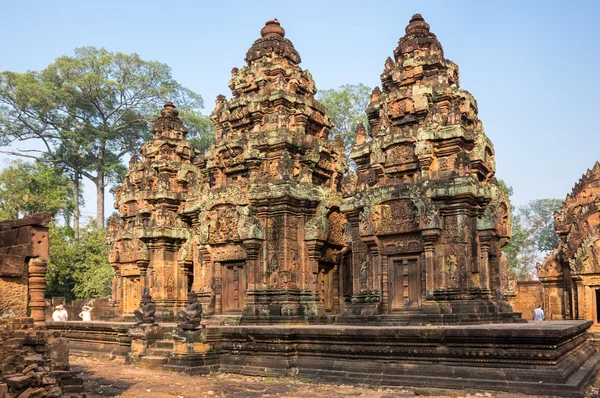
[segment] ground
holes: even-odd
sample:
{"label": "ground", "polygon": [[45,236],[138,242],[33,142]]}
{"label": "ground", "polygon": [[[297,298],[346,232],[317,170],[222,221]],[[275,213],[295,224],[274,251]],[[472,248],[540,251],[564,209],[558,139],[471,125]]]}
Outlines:
{"label": "ground", "polygon": [[[354,397],[387,398],[420,396],[439,397],[485,397],[508,398],[532,398],[528,395],[481,391],[464,391],[401,387],[397,388],[372,388],[364,386],[355,386],[315,383],[303,379],[254,377],[239,375],[218,373],[209,375],[197,376],[153,369],[151,370],[125,364],[119,360],[105,360],[77,357],[71,359],[72,369],[84,379],[89,398],[112,397],[150,397],[155,398],[228,397],[251,398],[258,397],[308,397],[313,398]],[[600,378],[596,378],[593,388],[588,389],[587,397],[598,397],[598,387],[600,387]]]}

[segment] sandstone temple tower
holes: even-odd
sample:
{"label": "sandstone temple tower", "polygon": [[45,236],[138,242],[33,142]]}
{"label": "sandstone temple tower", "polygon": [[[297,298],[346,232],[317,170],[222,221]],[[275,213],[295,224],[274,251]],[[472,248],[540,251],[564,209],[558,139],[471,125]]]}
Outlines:
{"label": "sandstone temple tower", "polygon": [[173,104],[168,101],[152,128],[153,139],[140,148],[141,162],[136,156],[131,159],[125,183],[117,189],[115,206],[119,213],[119,218],[112,216],[108,229],[108,238],[112,245],[112,249],[109,260],[115,272],[113,284],[113,302],[118,303],[124,314],[131,314],[138,307],[142,295],[146,290],[150,291],[161,316],[170,317],[176,309],[185,305],[192,267],[191,245],[193,237],[189,222],[177,212],[194,189],[202,171],[191,162],[197,156],[189,142],[185,141],[186,130]]}
{"label": "sandstone temple tower", "polygon": [[543,285],[544,308],[548,319],[584,319],[593,320],[597,325],[600,321],[600,163],[596,162],[594,166],[584,174],[567,197],[560,211],[554,214],[556,232],[560,238],[560,245],[544,259],[543,264],[538,264],[538,276]]}
{"label": "sandstone temple tower", "polygon": [[325,321],[324,315],[337,322],[362,322],[364,316],[399,323],[514,321],[517,317],[504,300],[512,294],[507,262],[502,259],[501,248],[510,238],[510,213],[506,196],[494,177],[494,150],[477,117],[477,103],[469,93],[459,88],[458,66],[444,58],[441,45],[419,14],[413,17],[381,76],[383,89],[375,88],[367,110],[369,129],[359,125],[351,157],[356,163],[356,173],[348,173],[342,137],[328,137],[333,122],[326,108],[315,99],[316,86],[309,72],[300,68],[300,57],[277,20],[268,21],[246,55],[246,66],[231,70],[231,100],[219,95],[211,119],[216,128],[216,141],[203,156],[196,154],[185,140],[186,131],[172,103],[167,103],[153,128],[154,139],[142,146],[142,161],[132,160],[126,182],[117,193],[118,218],[110,222],[111,260],[116,273],[114,295],[124,314],[131,314],[144,291],[149,290],[163,317],[172,316],[173,310],[183,305],[188,289],[197,291],[208,315],[239,314],[243,322]]}
{"label": "sandstone temple tower", "polygon": [[277,20],[271,20],[261,31],[261,36],[246,53],[247,65],[240,69],[234,67],[229,85],[234,97],[228,101],[219,95],[211,119],[216,127],[216,142],[207,152],[199,164],[205,171],[206,180],[186,201],[182,214],[192,220],[195,229],[194,254],[194,289],[200,292],[212,314],[242,311],[247,319],[287,316],[313,317],[323,313],[323,301],[319,286],[330,282],[331,272],[345,246],[341,236],[343,218],[338,210],[341,202],[339,187],[341,179],[347,169],[341,138],[329,143],[328,134],[332,121],[326,109],[314,99],[315,85],[309,72],[299,68],[300,57]]}
{"label": "sandstone temple tower", "polygon": [[332,293],[333,271],[346,248],[342,236],[344,220],[338,209],[341,203],[340,182],[347,168],[341,137],[330,143],[328,133],[333,124],[328,112],[314,97],[316,89],[310,73],[299,68],[300,57],[277,20],[268,21],[246,56],[246,67],[233,69],[230,85],[234,97],[229,101],[219,95],[211,118],[217,129],[216,143],[205,154],[190,162],[194,154],[184,139],[185,131],[171,103],[166,105],[162,118],[154,125],[155,140],[142,147],[143,162],[133,164],[117,199],[120,217],[111,228],[113,247],[112,262],[116,272],[116,300],[123,300],[123,313],[129,313],[135,308],[144,289],[149,289],[159,307],[170,308],[181,304],[188,287],[198,292],[208,314],[242,313],[248,319],[287,317],[314,318],[333,306]]}
{"label": "sandstone temple tower", "polygon": [[509,289],[508,269],[501,257],[501,247],[509,241],[511,226],[507,197],[494,178],[495,166],[493,145],[484,133],[481,122],[477,117],[477,103],[471,94],[459,88],[459,74],[457,65],[444,58],[442,46],[421,16],[415,14],[394,52],[394,59],[388,57],[381,77],[382,89],[374,88],[368,108],[369,133],[359,125],[351,156],[357,164],[357,175],[345,178],[343,212],[351,226],[348,235],[349,252],[342,267],[347,311],[354,314],[377,313],[419,314],[471,314],[466,319],[494,319],[503,311],[510,318],[513,314],[503,298]]}

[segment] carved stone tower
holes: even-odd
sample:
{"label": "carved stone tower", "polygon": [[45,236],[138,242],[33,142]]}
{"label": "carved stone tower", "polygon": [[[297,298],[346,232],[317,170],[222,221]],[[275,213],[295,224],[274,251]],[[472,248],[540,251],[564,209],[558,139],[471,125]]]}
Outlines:
{"label": "carved stone tower", "polygon": [[567,197],[560,211],[554,214],[556,232],[561,239],[557,248],[545,258],[543,264],[538,264],[538,276],[544,288],[544,308],[547,319],[584,319],[593,320],[597,327],[600,322],[600,163],[596,162],[581,178]]}
{"label": "carved stone tower", "polygon": [[112,246],[110,261],[115,273],[113,288],[113,300],[119,304],[124,314],[131,314],[139,305],[143,292],[148,288],[157,307],[157,312],[163,319],[172,316],[174,309],[185,306],[192,264],[192,232],[187,220],[177,213],[179,208],[197,184],[200,171],[192,162],[196,154],[189,142],[185,141],[186,129],[178,116],[178,111],[171,102],[167,102],[151,130],[154,136],[152,140],[144,144],[140,150],[141,161],[136,157],[132,157],[124,184],[117,189],[115,205],[119,213],[119,218],[113,216],[109,223],[108,238]]}
{"label": "carved stone tower", "polygon": [[342,210],[351,225],[347,240],[351,248],[343,267],[347,314],[394,313],[403,316],[426,314],[465,314],[463,321],[495,320],[500,312],[508,312],[504,318],[514,317],[503,298],[510,287],[506,262],[501,261],[501,247],[507,243],[510,233],[510,215],[506,196],[493,176],[495,171],[494,150],[477,116],[477,103],[470,93],[459,88],[458,66],[444,58],[442,46],[421,16],[415,14],[394,52],[394,59],[387,58],[381,78],[383,89],[374,88],[367,111],[370,128],[358,127],[351,156],[357,164],[357,176],[350,175],[344,182],[344,202]]}
{"label": "carved stone tower", "polygon": [[216,140],[198,164],[206,170],[206,181],[186,202],[183,214],[193,221],[196,238],[194,249],[194,287],[207,307],[208,314],[243,313],[243,320],[273,322],[278,320],[311,319],[333,310],[332,289],[334,270],[344,250],[342,231],[344,221],[339,209],[341,201],[339,186],[347,167],[341,137],[329,142],[328,134],[332,121],[327,111],[314,97],[316,90],[311,74],[299,67],[300,57],[277,20],[270,20],[261,31],[261,36],[246,53],[246,67],[233,69],[229,84],[234,98],[218,97],[211,119],[216,127]]}

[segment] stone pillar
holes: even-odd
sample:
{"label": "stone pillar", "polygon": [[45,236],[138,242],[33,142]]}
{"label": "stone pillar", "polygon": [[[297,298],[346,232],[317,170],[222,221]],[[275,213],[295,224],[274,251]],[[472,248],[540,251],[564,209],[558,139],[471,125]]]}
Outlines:
{"label": "stone pillar", "polygon": [[381,296],[382,304],[382,308],[385,313],[389,312],[389,288],[388,273],[389,261],[387,256],[381,256],[381,277],[382,285],[381,289],[382,293]]}
{"label": "stone pillar", "polygon": [[46,262],[39,258],[34,258],[29,261],[28,268],[29,298],[29,309],[30,315],[34,320],[35,325],[41,326],[45,326],[45,309],[46,305],[45,301],[46,281]]}
{"label": "stone pillar", "polygon": [[433,229],[429,230],[425,230],[421,233],[424,241],[426,282],[426,299],[430,299],[433,298],[433,292],[436,287],[435,274],[436,269],[435,258],[435,245],[441,234],[441,229]]}
{"label": "stone pillar", "polygon": [[215,269],[215,276],[214,274],[215,286],[214,288],[215,292],[215,309],[214,314],[222,314],[222,265],[219,261],[214,263]]}
{"label": "stone pillar", "polygon": [[490,266],[489,261],[491,246],[493,240],[492,231],[486,231],[479,231],[479,255],[476,261],[478,261],[478,265],[477,269],[473,269],[471,273],[478,273],[477,277],[473,276],[473,280],[477,279],[480,288],[485,291],[491,290],[490,281]]}
{"label": "stone pillar", "polygon": [[324,242],[316,240],[311,241],[307,241],[306,243],[308,255],[308,270],[307,274],[308,280],[305,287],[306,290],[309,290],[314,293],[317,298],[320,296],[318,290],[317,282],[319,269],[318,268],[318,261],[321,256],[320,251],[324,243]]}
{"label": "stone pillar", "polygon": [[262,245],[262,240],[256,239],[248,239],[243,242],[246,251],[247,261],[247,272],[246,272],[248,279],[248,291],[253,291],[259,289],[261,281],[260,278],[260,270],[257,269],[260,265],[259,259],[260,249]]}

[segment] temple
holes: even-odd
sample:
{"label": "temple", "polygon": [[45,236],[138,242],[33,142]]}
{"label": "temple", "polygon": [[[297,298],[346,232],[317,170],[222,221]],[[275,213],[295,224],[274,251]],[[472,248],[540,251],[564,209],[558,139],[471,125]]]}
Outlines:
{"label": "temple", "polygon": [[141,148],[141,161],[133,157],[125,184],[117,190],[116,206],[120,214],[110,222],[111,260],[116,273],[113,294],[125,314],[131,314],[146,289],[151,293],[162,317],[168,317],[184,305],[188,289],[197,291],[208,315],[241,314],[244,322],[315,321],[331,315],[342,322],[353,322],[357,316],[393,315],[385,320],[406,323],[505,321],[519,320],[504,299],[511,294],[510,274],[500,250],[510,237],[510,217],[506,195],[494,177],[494,147],[484,133],[473,96],[459,87],[458,66],[444,58],[442,46],[419,14],[412,18],[391,59],[387,58],[381,78],[383,90],[375,87],[367,110],[369,129],[359,124],[351,156],[357,169],[349,174],[342,137],[328,137],[333,122],[326,108],[315,99],[316,86],[309,72],[299,67],[300,57],[277,20],[268,21],[247,53],[245,67],[233,69],[230,84],[232,99],[219,95],[211,119],[216,128],[216,143],[199,156],[185,139],[186,130],[173,104],[168,102],[152,129],[155,137]]}
{"label": "temple", "polygon": [[[267,376],[295,376],[340,383],[371,383],[377,385],[488,389],[549,395],[580,396],[600,367],[600,356],[586,332],[593,322],[582,320],[528,323],[508,304],[515,296],[515,283],[501,248],[510,240],[511,219],[507,196],[495,177],[494,147],[484,133],[473,96],[459,87],[458,66],[444,58],[442,47],[420,14],[415,14],[381,75],[382,88],[374,88],[367,110],[368,126],[359,125],[350,155],[354,169],[350,173],[342,138],[329,136],[334,122],[326,108],[315,99],[316,87],[309,72],[300,68],[300,57],[277,20],[268,21],[246,55],[246,66],[233,69],[229,85],[233,97],[218,96],[211,119],[216,128],[216,142],[203,154],[197,153],[186,139],[186,129],[173,103],[167,103],[152,128],[154,137],[141,148],[141,159],[133,158],[124,184],[117,191],[117,214],[109,225],[110,261],[115,270],[113,297],[123,322],[50,322],[48,327],[69,338],[75,352],[86,355],[98,352],[126,357],[132,363],[197,374],[217,371]],[[589,195],[598,175],[597,166],[571,200],[577,218],[596,208]],[[585,282],[562,276],[565,303],[582,302]],[[577,224],[562,245],[573,251],[582,241],[589,253],[595,249],[590,238],[582,236],[585,226]],[[588,228],[597,232],[597,212],[588,220]],[[581,257],[581,269],[594,269],[588,257]],[[129,323],[143,296],[145,302],[136,313],[137,326]],[[569,272],[568,260],[561,259],[560,272]],[[577,294],[567,300],[567,282]]]}
{"label": "temple", "polygon": [[543,264],[538,264],[538,276],[543,288],[543,305],[548,319],[582,319],[593,320],[595,324],[599,324],[600,298],[600,163],[596,162],[592,169],[585,173],[566,198],[561,210],[554,215],[556,232],[560,238],[560,245],[544,259]]}
{"label": "temple", "polygon": [[442,46],[421,16],[415,14],[394,52],[394,59],[388,58],[381,76],[382,88],[373,90],[367,111],[369,130],[359,125],[351,156],[357,167],[357,176],[350,174],[345,180],[342,210],[349,222],[348,240],[349,252],[343,265],[347,310],[357,314],[372,313],[413,312],[431,314],[472,314],[471,320],[511,318],[512,311],[505,301],[505,295],[512,293],[507,262],[502,259],[501,247],[509,241],[511,227],[506,195],[494,177],[495,166],[493,145],[484,133],[481,121],[477,117],[477,103],[471,94],[459,88],[458,66],[444,58]]}
{"label": "temple", "polygon": [[216,127],[216,143],[202,156],[195,156],[185,138],[185,130],[172,104],[168,103],[153,128],[155,139],[143,146],[141,162],[133,161],[125,184],[119,189],[116,204],[120,216],[111,220],[110,237],[113,246],[111,261],[115,270],[114,300],[120,303],[125,315],[137,307],[142,291],[148,289],[164,316],[172,315],[175,308],[184,306],[188,288],[197,291],[207,314],[243,313],[247,319],[289,317],[316,318],[333,309],[332,290],[333,271],[346,248],[342,236],[344,218],[339,211],[341,201],[340,182],[347,168],[341,137],[330,141],[328,133],[333,123],[325,107],[314,99],[315,85],[310,73],[299,68],[300,57],[277,20],[272,20],[261,30],[261,36],[248,51],[243,69],[233,68],[230,82],[233,98],[228,101],[219,95],[211,119]]}

